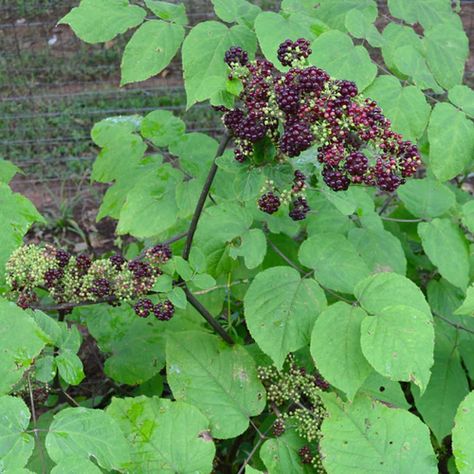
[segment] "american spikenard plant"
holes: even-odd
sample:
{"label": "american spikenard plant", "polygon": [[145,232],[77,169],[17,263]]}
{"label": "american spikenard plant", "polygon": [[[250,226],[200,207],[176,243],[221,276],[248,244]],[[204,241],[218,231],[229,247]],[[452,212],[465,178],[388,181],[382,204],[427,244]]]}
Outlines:
{"label": "american spikenard plant", "polygon": [[[389,0],[378,8],[374,0],[283,0],[279,11],[267,11],[247,0],[211,0],[217,18],[190,24],[184,4],[147,0],[83,0],[61,20],[87,43],[104,43],[136,27],[122,55],[122,86],[160,74],[179,52],[188,110],[201,101],[223,122],[221,138],[186,129],[187,111],[181,118],[162,108],[145,115],[111,117],[96,124],[91,136],[100,150],[92,170],[92,180],[109,185],[96,217],[117,219],[117,234],[133,237],[116,254],[93,258],[44,245],[22,244],[29,226],[43,219],[28,199],[12,192],[8,184],[17,169],[8,161],[0,161],[0,243],[0,323],[0,415],[0,470],[7,472],[239,473],[473,473],[474,292],[471,261],[474,221],[471,175],[474,168],[474,93],[463,81],[469,50],[456,2],[445,0]],[[86,398],[87,376],[78,353],[85,328],[103,353],[103,375],[107,390],[100,397]]]}

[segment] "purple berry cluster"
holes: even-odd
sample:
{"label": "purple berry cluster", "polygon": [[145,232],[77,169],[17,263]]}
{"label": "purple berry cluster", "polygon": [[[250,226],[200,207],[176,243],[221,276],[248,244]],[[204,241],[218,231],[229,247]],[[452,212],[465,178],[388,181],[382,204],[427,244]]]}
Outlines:
{"label": "purple berry cluster", "polygon": [[174,306],[172,302],[168,300],[155,304],[149,299],[140,299],[134,306],[135,313],[140,317],[147,318],[152,312],[156,318],[161,321],[168,321],[173,317],[175,310]]}
{"label": "purple berry cluster", "polygon": [[[278,49],[278,58],[281,64],[290,68],[286,73],[279,73],[271,62],[263,59],[250,60],[241,48],[233,47],[226,53],[225,60],[230,68],[230,76],[239,78],[243,85],[238,104],[234,110],[224,109],[223,122],[236,139],[235,157],[238,162],[253,161],[254,145],[261,140],[270,140],[277,150],[275,160],[279,162],[294,157],[314,147],[314,161],[321,164],[323,181],[334,191],[345,191],[352,184],[374,186],[384,191],[392,192],[405,182],[406,178],[413,176],[421,164],[420,154],[416,146],[392,130],[390,121],[385,117],[376,102],[359,94],[356,84],[350,81],[332,79],[327,72],[315,66],[308,65],[307,59],[312,53],[309,42],[304,39],[284,41]],[[279,208],[278,200],[283,201],[273,190],[267,190],[258,203],[263,212],[273,213]],[[289,207],[296,209],[293,215],[299,220],[305,209],[303,201],[299,200]]]}

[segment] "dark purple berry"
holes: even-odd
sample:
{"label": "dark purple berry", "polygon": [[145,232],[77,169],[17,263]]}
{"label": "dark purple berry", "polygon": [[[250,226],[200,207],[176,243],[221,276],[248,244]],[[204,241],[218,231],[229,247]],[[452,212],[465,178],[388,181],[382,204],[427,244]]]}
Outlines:
{"label": "dark purple berry", "polygon": [[313,460],[313,456],[309,447],[310,446],[303,446],[298,452],[302,464],[311,464]]}
{"label": "dark purple berry", "polygon": [[273,427],[273,433],[275,437],[279,437],[283,435],[285,431],[285,424],[283,420],[282,419],[278,419],[274,422]]}
{"label": "dark purple berry", "polygon": [[116,270],[120,271],[125,263],[126,263],[126,259],[120,254],[116,254],[110,257],[110,261],[115,268]]}
{"label": "dark purple berry", "polygon": [[236,136],[242,139],[248,140],[249,142],[254,143],[260,140],[265,136],[266,132],[266,128],[263,123],[257,122],[253,117],[247,117],[241,121],[238,127],[235,131]]}
{"label": "dark purple berry", "polygon": [[308,125],[302,122],[292,122],[287,124],[283,134],[280,140],[280,148],[283,153],[290,157],[296,157],[303,151],[311,147],[314,138]]}
{"label": "dark purple berry", "polygon": [[167,321],[171,319],[173,317],[175,310],[174,306],[171,301],[167,300],[166,301],[156,304],[153,309],[154,315],[161,321]]}
{"label": "dark purple berry", "polygon": [[66,251],[60,249],[56,251],[56,255],[55,257],[57,262],[60,267],[64,267],[68,264],[71,257],[71,255]]}
{"label": "dark purple berry", "polygon": [[140,279],[148,277],[150,277],[154,274],[150,265],[144,262],[134,260],[128,263],[128,268],[133,274],[135,278]]}
{"label": "dark purple berry", "polygon": [[111,295],[111,286],[109,281],[105,278],[98,278],[94,280],[92,285],[89,289],[89,290],[92,294],[98,298],[103,298]]}
{"label": "dark purple berry", "polygon": [[330,78],[328,74],[323,70],[313,66],[303,69],[299,76],[299,81],[301,89],[307,92],[319,92],[323,89],[325,84]]}
{"label": "dark purple berry", "polygon": [[298,110],[300,97],[299,92],[296,88],[290,87],[281,87],[276,90],[276,98],[278,105],[283,112],[288,113],[296,113]]}
{"label": "dark purple berry", "polygon": [[367,172],[368,168],[368,159],[363,153],[359,152],[352,152],[346,159],[345,168],[351,176],[363,176]]}
{"label": "dark purple berry", "polygon": [[295,62],[300,61],[309,57],[312,52],[310,48],[310,42],[305,39],[301,38],[293,42],[292,40],[288,39],[281,43],[278,49],[277,55],[279,60],[283,66],[292,66]]}
{"label": "dark purple berry", "polygon": [[302,191],[305,187],[306,176],[299,170],[295,170],[292,191],[293,193],[297,193]]}
{"label": "dark purple berry", "polygon": [[225,54],[224,60],[231,68],[237,66],[245,66],[248,62],[248,53],[240,47],[234,46],[227,50]]}
{"label": "dark purple berry", "polygon": [[268,214],[272,214],[278,211],[281,204],[281,202],[278,196],[271,192],[268,192],[260,197],[258,201],[259,209]]}
{"label": "dark purple berry", "polygon": [[300,196],[295,200],[293,201],[291,211],[290,209],[289,215],[292,220],[296,221],[305,220],[307,213],[311,210],[305,198]]}
{"label": "dark purple berry", "polygon": [[239,127],[245,116],[242,110],[236,109],[228,112],[223,116],[223,120],[224,124],[229,131],[236,133]]}
{"label": "dark purple berry", "polygon": [[342,98],[353,98],[357,96],[358,94],[358,89],[355,83],[351,81],[343,80],[342,81],[338,81],[338,91]]}
{"label": "dark purple berry", "polygon": [[343,191],[347,190],[350,184],[350,180],[342,173],[340,169],[327,166],[325,166],[322,173],[323,179],[326,184],[330,188],[335,191]]}
{"label": "dark purple berry", "polygon": [[135,312],[139,317],[146,318],[149,316],[152,311],[154,311],[154,306],[153,302],[149,299],[139,299],[134,306],[134,310]]}
{"label": "dark purple berry", "polygon": [[58,280],[59,280],[63,277],[64,273],[62,269],[51,269],[46,271],[43,277],[45,282],[45,286],[49,289],[53,288],[56,284]]}
{"label": "dark purple berry", "polygon": [[92,264],[92,260],[86,255],[79,255],[76,259],[76,268],[78,269],[79,273],[83,274],[87,273]]}
{"label": "dark purple berry", "polygon": [[240,140],[240,142],[236,147],[234,150],[234,154],[235,160],[239,162],[239,163],[243,163],[244,162],[253,155],[253,144],[245,140]]}

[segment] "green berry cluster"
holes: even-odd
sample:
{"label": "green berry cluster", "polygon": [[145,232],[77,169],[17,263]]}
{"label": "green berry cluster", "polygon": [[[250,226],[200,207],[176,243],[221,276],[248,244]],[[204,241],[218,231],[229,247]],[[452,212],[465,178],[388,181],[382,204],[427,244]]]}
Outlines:
{"label": "green berry cluster", "polygon": [[328,385],[322,379],[318,373],[309,373],[303,368],[296,365],[294,357],[289,355],[282,371],[273,366],[258,367],[258,375],[266,390],[268,400],[276,409],[278,416],[274,426],[274,436],[281,436],[287,428],[295,429],[299,436],[309,443],[301,449],[300,458],[302,463],[312,465],[318,473],[325,473],[318,451],[319,441],[321,436],[320,431],[321,425],[326,415],[326,411],[321,400],[321,392],[327,389]]}
{"label": "green berry cluster", "polygon": [[172,257],[168,246],[158,245],[147,251],[142,259],[128,261],[120,254],[94,260],[86,255],[75,256],[65,251],[49,245],[41,246],[29,244],[21,247],[12,254],[6,265],[7,281],[21,308],[33,307],[38,300],[37,289],[47,290],[56,303],[76,304],[85,301],[106,301],[112,304],[118,304],[135,299],[147,294],[153,287],[162,272],[159,265],[166,263]]}

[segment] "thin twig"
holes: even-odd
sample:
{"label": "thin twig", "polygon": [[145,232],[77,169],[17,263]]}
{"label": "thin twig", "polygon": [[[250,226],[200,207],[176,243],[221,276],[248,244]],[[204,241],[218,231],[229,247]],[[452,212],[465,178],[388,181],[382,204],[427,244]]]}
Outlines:
{"label": "thin twig", "polygon": [[226,289],[231,287],[234,286],[248,283],[250,281],[247,279],[242,279],[244,280],[240,280],[232,282],[228,284],[222,285],[217,285],[207,289],[196,291],[193,292],[194,295],[201,295],[209,293],[215,291],[219,289]]}
{"label": "thin twig", "polygon": [[37,426],[37,419],[35,406],[30,374],[29,370],[27,373],[27,379],[29,392],[30,404],[34,430],[33,430],[36,443],[39,449],[41,461],[42,468],[41,469],[43,474],[46,472],[46,460],[45,455],[41,441],[40,442]]}
{"label": "thin twig", "polygon": [[224,152],[230,139],[230,135],[226,134],[222,139],[210,169],[194,212],[188,232],[186,243],[183,252],[182,257],[186,260],[188,260],[197,226],[206,202],[208,195],[210,189],[218,169],[216,162],[216,158],[220,157]]}
{"label": "thin twig", "polygon": [[388,196],[385,201],[378,213],[380,216],[384,214],[384,213],[390,205],[396,196],[395,194],[392,194]]}
{"label": "thin twig", "polygon": [[232,338],[224,329],[214,318],[208,310],[199,302],[186,285],[184,285],[183,289],[186,295],[188,301],[199,313],[213,328],[222,338],[226,342],[232,345],[234,342]]}
{"label": "thin twig", "polygon": [[394,222],[407,223],[414,223],[423,222],[426,220],[422,218],[412,219],[407,219],[393,218],[384,216],[380,216],[382,220]]}
{"label": "thin twig", "polygon": [[462,330],[471,334],[474,334],[474,330],[473,330],[462,325],[454,322],[443,316],[435,312],[432,313],[432,314],[446,323],[459,330]]}

